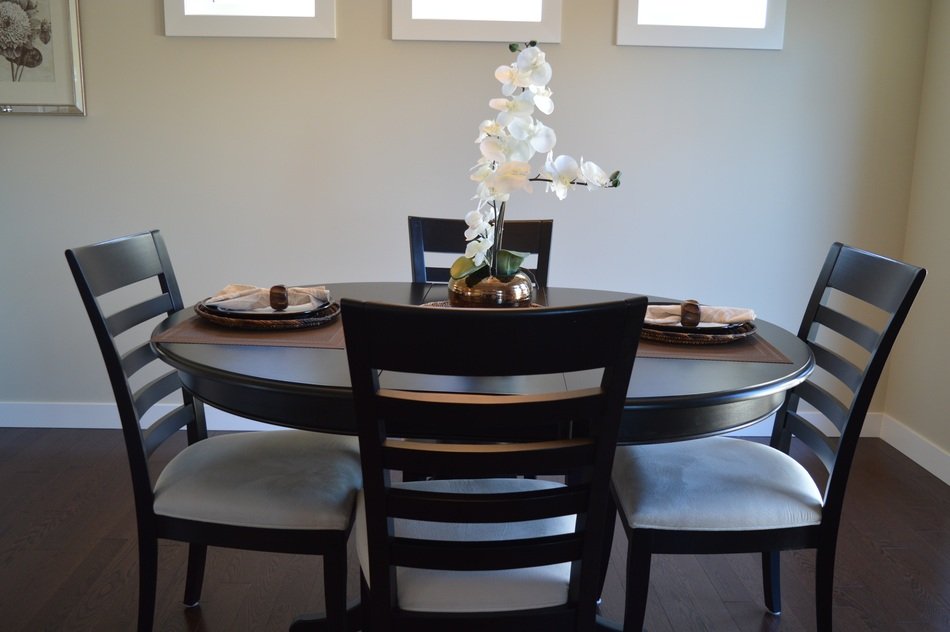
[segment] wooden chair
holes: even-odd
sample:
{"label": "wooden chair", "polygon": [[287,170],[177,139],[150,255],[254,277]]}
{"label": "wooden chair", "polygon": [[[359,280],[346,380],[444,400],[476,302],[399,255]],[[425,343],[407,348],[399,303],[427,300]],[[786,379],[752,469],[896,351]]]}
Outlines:
{"label": "wooden chair", "polygon": [[[372,631],[558,631],[594,629],[604,534],[614,526],[609,502],[609,471],[645,307],[644,296],[620,302],[571,308],[490,310],[417,308],[341,300],[363,463],[364,488],[357,503],[357,546],[364,583],[364,604]],[[598,387],[566,391],[562,372],[604,368]],[[391,471],[431,471],[439,480],[392,483]],[[409,390],[386,387],[386,379],[409,373],[429,382]],[[506,395],[501,376],[536,385],[531,394]],[[567,483],[510,477],[506,473],[526,470],[564,478]],[[567,425],[571,430],[569,438],[553,439]],[[451,392],[469,384],[468,393]]]}
{"label": "wooden chair", "polygon": [[[466,244],[464,235],[467,225],[463,219],[453,219],[409,216],[408,220],[410,241],[410,253],[412,269],[412,281],[416,283],[436,282],[445,284],[449,279],[449,267],[426,266],[426,253],[444,253],[460,255],[464,253]],[[539,287],[547,287],[553,224],[553,220],[505,220],[503,244],[506,249],[531,253],[537,255],[536,268],[529,269]]]}
{"label": "wooden chair", "polygon": [[[619,448],[614,462],[613,489],[628,540],[627,583],[624,631],[642,630],[648,594],[651,554],[692,554],[761,552],[766,608],[774,614],[780,614],[779,554],[780,550],[816,548],[816,604],[818,631],[832,630],[832,593],[836,542],[847,479],[868,406],[890,350],[924,278],[924,269],[836,243],[832,246],[809,300],[798,335],[810,345],[818,368],[808,380],[789,392],[775,419],[770,446],[727,436],[674,443]],[[822,491],[807,470],[788,455],[792,436],[812,450],[826,469],[817,480],[826,482]]]}
{"label": "wooden chair", "polygon": [[[149,343],[150,323],[184,307],[164,242],[157,230],[73,249],[65,253],[98,341],[118,408],[131,471],[138,532],[139,570],[138,631],[152,630],[156,595],[158,538],[190,542],[184,600],[186,607],[198,606],[208,545],[265,551],[323,555],[328,629],[346,630],[346,545],[352,522],[354,501],[362,480],[356,439],[301,431],[254,432],[207,436],[202,405],[183,390],[177,374],[157,359]],[[148,460],[158,447],[184,427],[188,443],[154,479]],[[175,394],[182,402],[164,416],[153,405]]]}

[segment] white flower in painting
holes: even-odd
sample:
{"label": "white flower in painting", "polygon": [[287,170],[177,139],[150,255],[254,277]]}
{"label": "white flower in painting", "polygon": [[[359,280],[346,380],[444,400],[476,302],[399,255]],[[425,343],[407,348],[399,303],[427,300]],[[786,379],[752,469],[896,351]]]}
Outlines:
{"label": "white flower in painting", "polygon": [[547,184],[546,191],[552,191],[553,190],[558,198],[562,200],[565,198],[569,190],[572,189],[579,174],[579,167],[577,161],[571,157],[566,155],[561,155],[556,158],[553,157],[553,152],[549,152],[547,158],[544,169],[545,175],[552,181]]}
{"label": "white flower in painting", "polygon": [[609,175],[600,167],[597,164],[590,161],[586,161],[581,157],[580,171],[583,178],[586,182],[589,188],[594,186],[599,187],[607,187],[610,183]]}
{"label": "white flower in painting", "polygon": [[29,15],[18,2],[0,1],[0,52],[10,51],[11,54],[22,46],[31,44],[33,31]]}

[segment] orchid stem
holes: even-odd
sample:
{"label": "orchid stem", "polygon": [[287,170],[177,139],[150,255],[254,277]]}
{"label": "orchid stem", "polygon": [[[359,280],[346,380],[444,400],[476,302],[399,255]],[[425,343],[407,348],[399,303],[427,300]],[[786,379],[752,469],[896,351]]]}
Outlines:
{"label": "orchid stem", "polygon": [[495,222],[495,237],[493,251],[493,257],[491,265],[491,272],[492,276],[498,276],[498,254],[501,249],[504,226],[504,218],[506,207],[506,202],[502,201],[497,211]]}

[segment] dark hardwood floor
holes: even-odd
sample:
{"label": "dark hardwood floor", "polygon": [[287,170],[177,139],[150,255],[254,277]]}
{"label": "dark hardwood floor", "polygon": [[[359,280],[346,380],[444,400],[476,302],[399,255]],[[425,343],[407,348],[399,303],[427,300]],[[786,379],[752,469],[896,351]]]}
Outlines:
{"label": "dark hardwood floor", "polygon": [[[0,630],[11,631],[71,630],[122,631],[134,629],[137,581],[134,523],[127,466],[118,430],[47,430],[0,428]],[[915,632],[950,630],[950,488],[880,440],[864,439],[859,449],[845,506],[836,571],[834,616],[837,631],[869,630]],[[779,618],[766,614],[762,604],[758,556],[655,556],[647,623],[650,632],[715,631],[806,631],[814,629],[812,585],[813,552],[783,553],[783,613]],[[169,542],[161,547],[156,630],[261,631],[286,629],[296,614],[323,609],[319,558],[210,549],[202,607],[186,611],[180,604],[184,584],[185,546]],[[622,617],[625,541],[618,529],[603,604],[604,614],[613,619]],[[355,560],[351,557],[350,595],[358,594]]]}

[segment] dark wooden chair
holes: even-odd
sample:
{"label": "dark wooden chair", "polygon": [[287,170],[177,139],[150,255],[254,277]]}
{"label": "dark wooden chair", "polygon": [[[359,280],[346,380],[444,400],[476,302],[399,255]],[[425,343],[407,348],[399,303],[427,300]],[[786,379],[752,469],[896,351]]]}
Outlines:
{"label": "dark wooden chair", "polygon": [[[593,629],[605,533],[614,526],[609,503],[609,472],[645,307],[644,296],[614,303],[569,308],[492,310],[410,307],[341,301],[363,462],[364,488],[357,503],[356,537],[364,583],[364,602],[372,631],[560,631]],[[600,385],[577,391],[565,390],[562,372],[604,368]],[[432,472],[438,480],[392,483],[391,473],[405,470]],[[386,382],[408,373],[425,382],[404,390]],[[529,394],[505,394],[505,379],[534,385]],[[509,477],[507,473],[526,470],[567,481]],[[568,425],[572,433],[566,438],[558,434]]]}
{"label": "dark wooden chair", "polygon": [[[427,266],[425,253],[463,254],[466,246],[464,235],[467,225],[463,219],[453,219],[409,216],[408,220],[410,241],[410,252],[413,282],[420,283],[433,282],[446,284],[449,280],[449,267]],[[553,220],[505,220],[503,244],[504,249],[532,253],[537,256],[536,267],[528,269],[539,287],[547,287],[553,224]]]}
{"label": "dark wooden chair", "polygon": [[[788,394],[775,419],[770,446],[736,438],[718,437],[678,443],[619,447],[614,464],[613,488],[628,541],[627,584],[624,631],[642,631],[646,608],[652,554],[693,554],[761,552],[766,608],[775,615],[780,613],[779,551],[793,549],[816,548],[816,604],[818,631],[832,630],[832,595],[836,543],[845,489],[857,442],[872,396],[890,350],[924,278],[924,269],[836,243],[832,246],[807,305],[798,335],[811,346],[819,370]],[[788,454],[793,436],[813,451],[824,467],[816,479]]]}
{"label": "dark wooden chair", "polygon": [[[361,476],[357,441],[353,438],[298,431],[252,432],[207,436],[202,405],[183,390],[177,374],[156,358],[149,342],[150,324],[184,307],[164,242],[157,230],[72,249],[65,254],[94,329],[118,407],[131,473],[137,522],[139,558],[138,631],[152,630],[156,595],[158,538],[190,542],[184,602],[189,607],[199,604],[208,545],[265,551],[323,555],[328,629],[346,630],[346,546]],[[188,444],[154,478],[148,458],[179,429],[186,429]],[[154,405],[174,395],[181,401],[165,414]]]}

